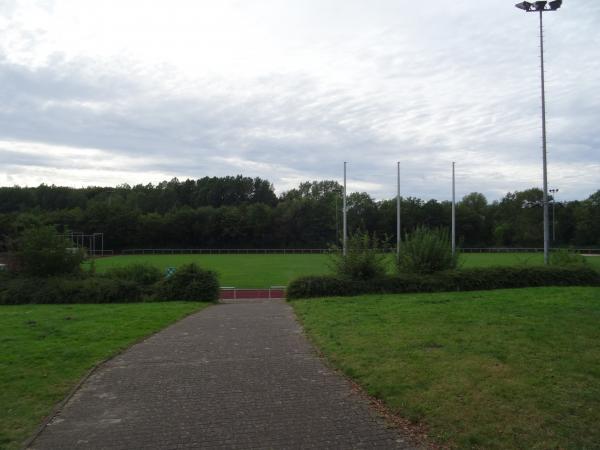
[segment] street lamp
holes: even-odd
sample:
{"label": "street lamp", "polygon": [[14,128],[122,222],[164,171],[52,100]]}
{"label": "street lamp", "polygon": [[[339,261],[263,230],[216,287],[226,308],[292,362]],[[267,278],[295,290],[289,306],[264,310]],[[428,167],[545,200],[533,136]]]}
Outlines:
{"label": "street lamp", "polygon": [[552,236],[552,241],[555,242],[556,238],[556,226],[555,209],[555,205],[556,201],[555,196],[559,191],[559,189],[557,188],[552,188],[554,189],[549,189],[549,191],[552,195],[552,206],[553,204],[552,213],[552,221],[553,225],[552,228],[552,232],[553,238]]}
{"label": "street lamp", "polygon": [[558,10],[562,4],[562,0],[557,0],[553,1],[538,1],[532,2],[524,1],[514,6],[527,12],[539,12],[540,40],[541,64],[541,83],[542,105],[542,127],[543,149],[543,204],[544,226],[544,263],[548,265],[549,259],[549,229],[548,206],[547,160],[546,127],[545,94],[544,61],[543,32],[543,13]]}

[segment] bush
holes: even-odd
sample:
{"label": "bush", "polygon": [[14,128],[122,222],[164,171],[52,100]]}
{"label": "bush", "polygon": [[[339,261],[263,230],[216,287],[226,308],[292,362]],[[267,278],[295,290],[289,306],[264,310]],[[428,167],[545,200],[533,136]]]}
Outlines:
{"label": "bush", "polygon": [[418,227],[411,233],[406,235],[405,239],[400,248],[400,253],[398,259],[398,268],[400,272],[423,274],[428,274],[445,270],[454,269],[458,266],[458,252],[453,255],[448,231],[441,229],[428,229],[424,227]]}
{"label": "bush", "polygon": [[0,288],[0,304],[61,304],[84,303],[107,303],[138,302],[144,299],[141,286],[133,281],[90,277],[86,278],[42,277],[26,277],[18,276],[5,281]]}
{"label": "bush", "polygon": [[103,277],[115,279],[134,281],[139,284],[146,286],[152,285],[160,281],[163,277],[161,271],[156,267],[146,263],[140,263],[127,266],[110,268],[103,275]]}
{"label": "bush", "polygon": [[171,278],[156,282],[162,278],[159,270],[149,266],[139,265],[116,269],[103,276],[84,275],[64,277],[35,277],[19,275],[3,274],[0,278],[0,304],[49,304],[137,302],[150,300],[157,301],[213,301],[219,298],[219,286],[217,277],[214,272],[200,269],[196,264],[186,266],[182,266]]}
{"label": "bush", "polygon": [[503,267],[477,268],[446,271],[433,274],[416,274],[404,273],[397,276],[388,276],[375,280],[346,280],[336,276],[312,276],[299,278],[291,282],[287,291],[287,299],[293,299],[332,296],[348,296],[381,293],[404,293],[483,290],[549,286],[600,286],[600,274],[593,269],[577,267],[552,267],[540,266],[523,268]]}
{"label": "bush", "polygon": [[52,227],[40,227],[25,230],[17,242],[17,250],[16,254],[19,261],[18,265],[24,273],[33,276],[52,276],[66,274],[72,274],[80,271],[80,265],[83,259],[83,253],[77,249],[72,249],[73,243],[67,239],[57,234],[57,231]]}
{"label": "bush", "polygon": [[367,280],[383,277],[386,273],[387,265],[385,255],[381,253],[380,246],[380,242],[375,235],[372,239],[367,233],[359,233],[351,236],[348,241],[347,254],[345,257],[340,248],[335,248],[336,252],[331,255],[331,264],[333,271],[338,277],[350,280]]}
{"label": "bush", "polygon": [[571,267],[587,267],[588,263],[584,256],[578,253],[564,249],[554,250],[550,253],[549,264],[554,266]]}
{"label": "bush", "polygon": [[219,284],[217,274],[212,271],[202,269],[197,265],[193,263],[192,264],[180,266],[174,274],[160,282],[157,286],[155,294],[157,300],[197,301],[217,301],[219,297]]}

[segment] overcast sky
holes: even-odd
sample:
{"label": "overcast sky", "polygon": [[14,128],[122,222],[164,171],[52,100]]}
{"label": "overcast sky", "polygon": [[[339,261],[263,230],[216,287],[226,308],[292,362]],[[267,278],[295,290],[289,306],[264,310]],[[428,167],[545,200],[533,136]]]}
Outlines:
{"label": "overcast sky", "polygon": [[[177,177],[181,179],[240,174],[267,178],[280,193],[306,180],[342,179],[342,161],[348,161],[349,189],[364,191],[379,199],[394,196],[396,161],[402,162],[403,195],[443,199],[450,197],[451,161],[457,161],[457,195],[479,190],[494,200],[507,192],[542,185],[538,17],[516,9],[512,0],[385,1],[331,0],[55,1],[51,0],[23,1],[0,0],[0,185],[37,185],[41,183],[76,186],[149,183]],[[565,0],[561,11],[545,14],[549,179],[550,187],[559,187],[562,199],[584,198],[600,188],[600,6],[599,0]]]}

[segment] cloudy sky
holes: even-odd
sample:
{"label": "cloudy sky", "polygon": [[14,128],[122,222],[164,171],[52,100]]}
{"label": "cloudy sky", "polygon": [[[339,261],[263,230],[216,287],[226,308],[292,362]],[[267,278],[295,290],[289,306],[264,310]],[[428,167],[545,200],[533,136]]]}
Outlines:
{"label": "cloudy sky", "polygon": [[[0,185],[36,185],[43,183],[75,186],[156,183],[164,179],[243,174],[268,178],[280,193],[308,179],[342,179],[342,161],[348,161],[349,189],[366,191],[376,198],[392,197],[395,189],[395,161],[402,162],[403,194],[428,198],[449,199],[451,161],[457,161],[457,194],[479,191],[494,199],[509,191],[541,185],[541,136],[537,15],[518,11],[511,0],[384,1],[334,0],[52,1],[0,0]],[[545,14],[549,169],[550,187],[559,187],[563,199],[583,198],[600,188],[600,2],[596,0],[565,0],[561,11]]]}

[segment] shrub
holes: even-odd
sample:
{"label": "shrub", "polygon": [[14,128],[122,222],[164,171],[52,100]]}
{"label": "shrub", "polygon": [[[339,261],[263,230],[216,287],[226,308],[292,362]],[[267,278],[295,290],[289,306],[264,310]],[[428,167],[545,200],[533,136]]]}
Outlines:
{"label": "shrub", "polygon": [[564,249],[555,250],[550,253],[549,264],[553,266],[572,267],[574,266],[579,267],[587,267],[588,263],[584,256],[578,253]]}
{"label": "shrub", "polygon": [[600,274],[591,268],[571,267],[561,267],[534,266],[525,268],[507,267],[498,267],[463,269],[440,272],[433,274],[424,274],[404,273],[397,276],[388,276],[375,280],[346,280],[336,276],[316,276],[302,277],[292,281],[288,287],[287,294],[288,299],[293,299],[332,296],[348,296],[375,293],[400,293],[487,290],[529,287],[554,286],[600,286]]}
{"label": "shrub", "polygon": [[160,282],[157,286],[155,294],[157,300],[197,301],[217,301],[219,297],[219,284],[217,274],[213,271],[201,269],[197,264],[181,265],[174,274]]}
{"label": "shrub", "polygon": [[454,269],[458,266],[458,252],[453,255],[448,231],[441,229],[428,229],[424,227],[417,227],[413,232],[406,235],[405,239],[400,248],[400,253],[398,259],[398,268],[400,272],[424,274],[428,274],[445,270]]}
{"label": "shrub", "polygon": [[457,268],[458,264],[458,252],[452,255],[452,248],[448,231],[443,229],[429,229],[425,227],[418,227],[411,233],[407,233],[403,243],[400,247],[400,253],[398,256],[398,268],[400,272],[423,274],[428,274]]}
{"label": "shrub", "polygon": [[347,250],[345,257],[339,248],[335,248],[336,252],[331,255],[331,264],[333,271],[338,277],[350,280],[368,280],[383,277],[386,273],[387,265],[385,255],[381,253],[380,246],[380,242],[375,235],[371,239],[367,233],[359,233],[351,236],[348,241]]}
{"label": "shrub", "polygon": [[135,302],[143,300],[143,292],[140,285],[132,281],[92,277],[86,278],[47,277],[26,277],[20,276],[11,278],[0,286],[0,304],[61,304],[84,303],[110,303]]}
{"label": "shrub", "polygon": [[133,264],[128,266],[111,268],[106,271],[103,276],[108,278],[133,281],[144,286],[149,286],[155,284],[163,278],[161,271],[158,268],[147,263],[139,263],[137,264]]}
{"label": "shrub", "polygon": [[52,227],[48,226],[28,229],[24,231],[17,243],[17,250],[16,254],[19,261],[19,265],[24,273],[33,276],[51,276],[65,274],[72,274],[80,271],[80,265],[83,259],[83,255],[81,251],[72,249],[72,242],[56,233],[58,232]]}

